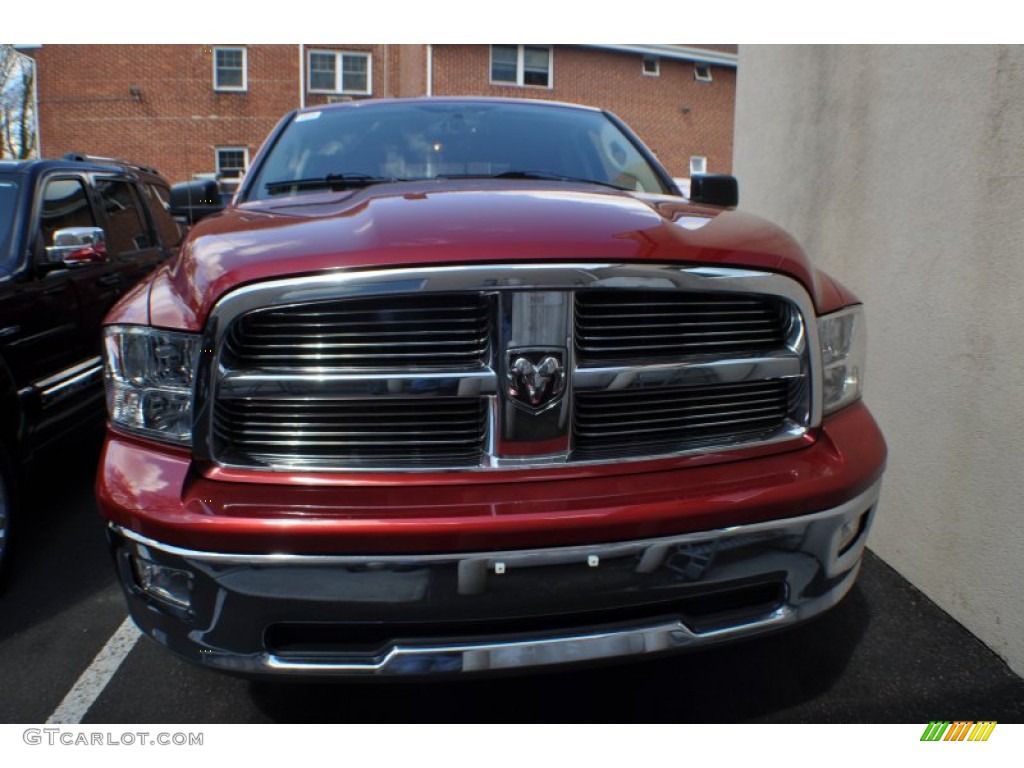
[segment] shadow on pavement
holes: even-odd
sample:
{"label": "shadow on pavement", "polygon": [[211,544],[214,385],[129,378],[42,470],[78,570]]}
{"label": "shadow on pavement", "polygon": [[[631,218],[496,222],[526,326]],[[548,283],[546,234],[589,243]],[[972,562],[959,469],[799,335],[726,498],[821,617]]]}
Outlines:
{"label": "shadow on pavement", "polygon": [[81,602],[84,598],[117,583],[107,549],[103,523],[97,512],[94,497],[95,474],[102,443],[102,430],[98,429],[67,441],[57,450],[46,452],[21,478],[19,484],[20,509],[12,544],[11,566],[0,596],[0,640],[21,632]]}

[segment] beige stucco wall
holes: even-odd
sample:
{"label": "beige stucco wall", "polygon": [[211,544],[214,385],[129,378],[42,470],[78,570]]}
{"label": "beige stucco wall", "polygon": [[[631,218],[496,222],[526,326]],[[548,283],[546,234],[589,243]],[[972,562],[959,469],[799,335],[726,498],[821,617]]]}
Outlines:
{"label": "beige stucco wall", "polygon": [[816,262],[861,296],[868,308],[869,345],[867,402],[879,419],[891,448],[880,513],[868,545],[1008,662],[1017,673],[1024,673],[1024,46],[955,47],[740,47],[734,169],[740,180],[741,207],[771,217],[798,237]]}

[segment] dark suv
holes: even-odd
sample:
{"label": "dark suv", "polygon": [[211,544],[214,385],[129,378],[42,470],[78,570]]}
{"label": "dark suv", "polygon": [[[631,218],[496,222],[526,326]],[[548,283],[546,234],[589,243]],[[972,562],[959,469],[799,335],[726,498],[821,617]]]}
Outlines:
{"label": "dark suv", "polygon": [[110,307],[152,269],[177,251],[183,232],[169,212],[170,185],[155,170],[103,158],[69,154],[60,160],[0,161],[0,423],[0,569],[5,561],[13,509],[13,484],[18,470],[43,448],[78,427],[103,417],[100,322]]}

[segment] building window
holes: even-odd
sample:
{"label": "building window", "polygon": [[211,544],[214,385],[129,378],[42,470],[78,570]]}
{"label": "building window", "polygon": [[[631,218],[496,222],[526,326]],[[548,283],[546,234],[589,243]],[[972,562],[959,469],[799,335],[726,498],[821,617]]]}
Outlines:
{"label": "building window", "polygon": [[660,76],[660,60],[655,57],[643,57],[643,68],[642,70],[644,75],[653,76]]}
{"label": "building window", "polygon": [[703,174],[707,173],[707,156],[691,156],[689,162],[690,175]]}
{"label": "building window", "polygon": [[371,56],[367,53],[358,53],[311,51],[308,58],[308,79],[310,93],[349,94],[369,95],[371,91]]}
{"label": "building window", "polygon": [[245,173],[248,162],[248,149],[244,147],[217,147],[216,152],[216,170],[218,179],[238,179]]}
{"label": "building window", "polygon": [[552,88],[551,67],[552,54],[550,46],[510,45],[491,45],[490,81],[494,84],[503,84]]}
{"label": "building window", "polygon": [[247,52],[245,48],[239,47],[218,47],[213,50],[214,58],[213,85],[216,91],[245,91],[247,87]]}
{"label": "building window", "polygon": [[695,64],[694,69],[694,80],[708,82],[712,81],[712,70],[710,65],[704,64]]}

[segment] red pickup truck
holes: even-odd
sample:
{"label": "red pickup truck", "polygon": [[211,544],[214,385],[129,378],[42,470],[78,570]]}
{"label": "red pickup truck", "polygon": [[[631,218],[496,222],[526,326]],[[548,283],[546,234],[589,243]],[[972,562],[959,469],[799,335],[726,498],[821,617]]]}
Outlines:
{"label": "red pickup truck", "polygon": [[131,613],[145,634],[193,662],[245,675],[364,676],[426,675],[526,668],[666,653],[761,634],[805,620],[839,602],[855,580],[879,495],[887,447],[861,397],[865,356],[864,314],[855,296],[813,266],[793,239],[771,224],[739,210],[733,177],[695,177],[687,199],[638,138],[616,116],[596,109],[534,101],[434,99],[359,102],[298,110],[286,116],[259,152],[232,205],[194,226],[178,257],[124,299],[106,319],[105,352],[109,429],[98,479],[98,498]]}

